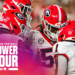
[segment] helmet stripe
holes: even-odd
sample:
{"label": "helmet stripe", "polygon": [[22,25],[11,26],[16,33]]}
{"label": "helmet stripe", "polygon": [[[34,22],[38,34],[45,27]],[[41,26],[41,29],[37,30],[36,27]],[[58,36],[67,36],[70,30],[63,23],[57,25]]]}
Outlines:
{"label": "helmet stripe", "polygon": [[59,6],[57,5],[56,5],[58,9],[59,15],[59,25],[61,22],[61,10]]}

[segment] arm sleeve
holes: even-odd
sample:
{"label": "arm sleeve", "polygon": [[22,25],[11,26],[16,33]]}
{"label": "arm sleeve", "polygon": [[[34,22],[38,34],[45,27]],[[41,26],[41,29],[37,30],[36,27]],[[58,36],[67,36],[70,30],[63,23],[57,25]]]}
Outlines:
{"label": "arm sleeve", "polygon": [[57,55],[55,59],[56,65],[56,74],[54,75],[66,75],[67,69],[67,58],[62,55],[58,55],[58,57]]}

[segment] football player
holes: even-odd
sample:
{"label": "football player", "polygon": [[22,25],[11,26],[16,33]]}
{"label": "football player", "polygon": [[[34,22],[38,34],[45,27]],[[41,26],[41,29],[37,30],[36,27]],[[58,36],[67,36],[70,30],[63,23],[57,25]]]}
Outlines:
{"label": "football player", "polygon": [[62,29],[58,37],[58,43],[56,43],[53,47],[53,51],[55,55],[54,56],[55,61],[56,65],[56,71],[55,75],[75,75],[75,49],[74,51],[75,47],[75,21],[70,21],[70,20],[65,23],[68,24],[64,27]]}
{"label": "football player", "polygon": [[[8,68],[6,65],[3,67],[0,67],[1,73],[3,75],[8,75],[12,74],[15,75],[19,75],[21,72],[21,75],[29,75],[30,71],[29,72],[29,67],[30,67],[28,63],[31,61],[31,56],[32,58],[33,53],[30,49],[30,48],[25,46],[25,42],[24,39],[19,36],[16,35],[19,35],[21,32],[22,34],[25,29],[26,24],[25,21],[26,21],[23,14],[20,12],[16,10],[8,10],[4,12],[3,11],[2,17],[0,21],[0,51],[2,54],[1,49],[2,51],[1,46],[4,47],[10,47],[11,45],[12,48],[11,51],[10,50],[10,48],[4,48],[4,50],[9,50],[9,53],[11,52],[12,53],[11,56],[13,56],[17,55],[17,59],[14,58],[12,61],[10,59],[11,59],[10,56],[11,55],[8,55],[9,57],[10,58],[6,58],[6,59],[4,63],[8,63],[6,61],[7,61],[7,59],[9,59],[10,60],[9,64],[8,64],[9,66]],[[14,66],[12,68],[12,65],[9,65],[10,64],[11,64],[13,60],[17,60],[17,62],[15,63],[14,61],[15,65],[15,69]],[[16,49],[14,48],[13,47],[17,46],[15,47],[18,47]],[[17,53],[16,55],[15,53],[16,51]],[[7,55],[6,53],[5,56],[7,56]],[[1,66],[1,62],[0,65]],[[13,53],[14,52],[14,55]],[[17,63],[17,66],[16,64]]]}
{"label": "football player", "polygon": [[37,49],[40,54],[41,52],[41,59],[40,57],[41,61],[41,65],[39,62],[39,65],[35,70],[33,73],[33,75],[54,75],[54,63],[52,51],[53,46],[56,42],[57,40],[57,36],[58,30],[60,27],[60,25],[64,23],[67,19],[66,13],[65,12],[62,7],[61,7],[57,5],[51,5],[45,9],[43,13],[42,23],[41,30],[40,31],[36,30],[32,30],[30,34],[31,34],[28,38],[28,40],[26,42],[27,45],[32,49],[34,54],[36,55],[37,53]]}
{"label": "football player", "polygon": [[28,37],[29,34],[31,29],[31,25],[30,24],[32,19],[31,14],[32,9],[33,10],[31,6],[31,1],[29,0],[5,0],[3,6],[2,10],[4,11],[8,10],[15,9],[21,12],[23,12],[21,13],[25,16],[26,22],[26,29],[25,34],[20,34],[26,38],[27,37]]}

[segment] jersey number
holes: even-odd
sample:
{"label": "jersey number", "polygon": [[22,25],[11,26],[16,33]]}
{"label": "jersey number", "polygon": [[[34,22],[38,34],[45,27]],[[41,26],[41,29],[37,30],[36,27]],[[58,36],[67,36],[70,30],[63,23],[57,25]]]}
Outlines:
{"label": "jersey number", "polygon": [[41,49],[41,55],[42,59],[41,64],[43,67],[52,67],[54,62],[52,55],[51,57],[52,48],[48,49]]}

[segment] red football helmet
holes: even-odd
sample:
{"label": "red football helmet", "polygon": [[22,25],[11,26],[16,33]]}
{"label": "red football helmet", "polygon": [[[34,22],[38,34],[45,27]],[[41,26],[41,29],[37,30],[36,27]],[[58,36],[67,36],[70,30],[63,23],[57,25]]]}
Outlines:
{"label": "red football helmet", "polygon": [[18,10],[23,13],[26,18],[26,19],[30,20],[28,19],[32,17],[30,16],[32,9],[31,5],[31,1],[29,0],[5,0],[3,6],[2,10],[5,11],[9,9],[14,9]]}
{"label": "red football helmet", "polygon": [[43,27],[43,31],[44,33],[50,40],[55,41],[57,40],[57,32],[53,33],[51,30],[51,28],[52,28],[57,31],[60,27],[60,25],[66,21],[67,21],[67,17],[65,12],[60,6],[56,5],[52,5],[48,7],[47,7],[43,13],[42,21]]}
{"label": "red football helmet", "polygon": [[0,21],[0,28],[4,28],[10,30],[11,32],[12,33],[16,35],[21,34],[19,33],[23,32],[23,30],[24,30],[26,25],[26,21],[24,17],[24,15],[22,15],[22,13],[17,10],[9,10],[5,11],[2,15],[2,19]]}
{"label": "red football helmet", "polygon": [[66,22],[68,24],[64,27],[63,27],[58,37],[58,41],[63,41],[67,40],[71,41],[75,41],[75,21],[72,21],[70,20]]}

